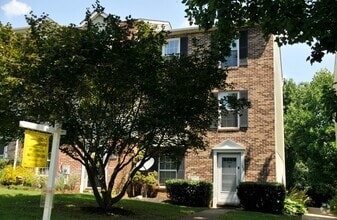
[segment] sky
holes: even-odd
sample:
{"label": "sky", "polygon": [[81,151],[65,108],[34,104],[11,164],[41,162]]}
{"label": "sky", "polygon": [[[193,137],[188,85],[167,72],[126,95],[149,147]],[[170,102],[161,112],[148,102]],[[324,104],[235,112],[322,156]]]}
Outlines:
{"label": "sky", "polygon": [[[62,25],[68,25],[71,23],[78,25],[84,19],[87,8],[91,8],[96,0],[0,0],[0,21],[4,24],[9,23],[15,28],[27,26],[24,15],[29,14],[30,11],[39,16],[43,13],[48,14],[51,19]],[[117,15],[123,18],[130,15],[134,18],[142,18],[158,20],[169,21],[173,28],[179,28],[188,27],[188,22],[185,16],[185,7],[180,0],[100,0],[101,5],[105,8],[105,12]],[[325,56],[322,62],[311,65],[306,59],[310,54],[310,48],[303,44],[299,44],[288,46],[282,46],[281,51],[283,76],[286,78],[292,78],[296,82],[310,82],[314,74],[319,70],[325,68],[332,72],[334,67],[334,55],[330,54]]]}

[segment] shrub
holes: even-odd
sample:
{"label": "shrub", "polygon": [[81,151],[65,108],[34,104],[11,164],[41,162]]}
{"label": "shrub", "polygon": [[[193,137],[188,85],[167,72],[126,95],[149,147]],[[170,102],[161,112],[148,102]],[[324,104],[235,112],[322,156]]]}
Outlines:
{"label": "shrub", "polygon": [[65,175],[60,175],[56,180],[55,185],[55,189],[58,191],[63,191],[68,190],[73,191],[75,189],[76,183],[81,179],[77,176],[70,176],[66,177]]}
{"label": "shrub", "polygon": [[32,186],[33,188],[37,188],[41,189],[46,188],[47,184],[47,176],[43,176],[35,175],[33,179]]}
{"label": "shrub", "polygon": [[304,204],[293,200],[290,198],[286,197],[284,203],[284,213],[290,215],[303,215],[306,211],[307,210]]}
{"label": "shrub", "polygon": [[148,173],[138,171],[134,177],[127,191],[129,197],[133,197],[139,195],[143,195],[141,196],[153,198],[157,196],[159,188],[158,175],[156,171],[152,172],[146,172]]}
{"label": "shrub", "polygon": [[330,200],[329,201],[328,203],[330,207],[331,212],[337,214],[337,192],[334,197]]}
{"label": "shrub", "polygon": [[8,160],[10,159],[1,158],[0,161],[0,170],[4,169],[6,165],[8,165],[10,161]]}
{"label": "shrub", "polygon": [[7,165],[3,170],[1,174],[0,179],[1,184],[6,185],[15,185],[22,184],[26,186],[31,186],[33,182],[34,177],[34,173],[32,169],[26,168],[19,166],[14,169],[13,166],[9,165]]}
{"label": "shrub", "polygon": [[277,183],[253,182],[241,182],[238,187],[238,195],[240,202],[244,209],[252,211],[256,211],[274,213],[278,214],[282,213],[284,207],[285,193],[285,188],[283,184]]}
{"label": "shrub", "polygon": [[182,180],[172,179],[165,182],[168,195],[172,202],[179,205],[191,206],[200,207],[208,207],[210,203],[212,194],[212,184],[208,182],[204,181],[190,181]]}
{"label": "shrub", "polygon": [[310,203],[311,202],[311,198],[307,195],[307,190],[299,190],[296,188],[292,188],[288,193],[285,200],[284,208],[284,212],[285,214],[294,215],[303,215],[306,211],[307,210],[306,205]]}

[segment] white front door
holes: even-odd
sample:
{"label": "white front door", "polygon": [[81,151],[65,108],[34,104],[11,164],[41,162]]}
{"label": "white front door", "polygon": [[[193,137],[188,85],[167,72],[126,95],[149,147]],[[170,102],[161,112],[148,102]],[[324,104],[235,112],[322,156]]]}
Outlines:
{"label": "white front door", "polygon": [[240,180],[241,168],[240,166],[241,162],[241,158],[240,154],[236,154],[218,154],[217,163],[217,173],[218,177],[217,186],[218,191],[217,194],[217,200],[218,204],[223,205],[238,205],[239,201],[236,194],[238,185]]}

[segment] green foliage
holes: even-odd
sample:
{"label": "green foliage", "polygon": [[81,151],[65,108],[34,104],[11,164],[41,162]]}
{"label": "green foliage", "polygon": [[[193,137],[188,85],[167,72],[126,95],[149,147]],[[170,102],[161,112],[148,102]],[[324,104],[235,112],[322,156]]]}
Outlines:
{"label": "green foliage", "polygon": [[337,32],[335,26],[337,15],[337,7],[334,0],[308,1],[299,0],[289,1],[283,1],[279,0],[275,1],[246,0],[234,1],[235,0],[228,1],[208,0],[204,1],[198,0],[183,0],[187,7],[186,12],[190,22],[195,23],[204,28],[209,29],[216,25],[217,29],[216,34],[216,41],[219,45],[220,50],[228,52],[229,46],[235,38],[236,29],[248,25],[259,25],[266,37],[272,34],[276,35],[276,41],[279,45],[301,43],[305,43],[312,48],[311,56],[307,58],[312,62],[316,61],[320,62],[325,53],[335,53],[337,46],[336,40]]}
{"label": "green foliage", "polygon": [[[18,42],[20,46],[12,45],[19,53],[13,59],[17,65],[7,71],[1,79],[1,91],[6,91],[4,106],[0,111],[6,113],[5,117],[17,125],[16,119],[41,123],[58,121],[67,132],[61,139],[61,150],[68,155],[85,166],[90,181],[99,206],[106,210],[123,197],[133,177],[148,158],[168,153],[181,155],[189,149],[203,149],[207,147],[204,137],[216,111],[216,101],[212,95],[212,88],[225,88],[226,72],[218,68],[218,60],[209,48],[205,48],[203,44],[195,45],[195,53],[166,59],[161,55],[167,33],[145,23],[128,17],[122,22],[118,16],[108,15],[103,24],[95,24],[86,16],[85,27],[81,28],[73,26],[59,26],[43,15],[39,17],[31,14],[26,19],[31,28]],[[112,155],[117,158],[111,176],[106,176],[105,169]],[[124,186],[120,187],[117,179],[122,169],[126,174]],[[96,11],[101,13],[103,9],[97,1],[92,13],[88,9],[87,16]],[[136,168],[132,163],[140,152],[144,154]],[[16,135],[16,132],[8,132],[7,136]],[[16,81],[11,84],[6,83],[12,79]],[[15,36],[11,31],[7,36]],[[117,194],[112,196],[114,188]],[[12,113],[16,117],[9,117]]]}
{"label": "green foliage", "polygon": [[337,214],[337,194],[335,194],[335,195],[331,200],[330,199],[328,203],[330,207],[331,212]]}
{"label": "green foliage", "polygon": [[329,106],[333,103],[327,96],[326,88],[332,88],[333,80],[332,74],[326,70],[321,70],[314,75],[313,82],[296,84],[291,80],[286,80],[284,87],[285,113],[284,117],[285,125],[285,134],[287,177],[287,186],[290,188],[295,187],[299,189],[307,189],[315,204],[319,205],[331,197],[331,191],[334,191],[337,184],[337,175],[335,171],[337,167],[337,147],[335,144],[335,138],[334,123],[332,119],[332,110]]}
{"label": "green foliage", "polygon": [[301,203],[297,201],[295,201],[290,198],[286,197],[284,203],[284,212],[285,214],[294,215],[302,215],[306,212],[306,208],[303,203]]}
{"label": "green foliage", "polygon": [[33,177],[32,186],[31,184],[32,188],[34,188],[41,189],[46,188],[47,184],[47,176],[42,176],[36,175]]}
{"label": "green foliage", "polygon": [[4,169],[6,165],[8,165],[10,161],[8,160],[10,159],[1,158],[0,161],[0,170]]}
{"label": "green foliage", "polygon": [[176,179],[166,180],[165,184],[168,196],[171,200],[173,202],[180,205],[200,207],[209,207],[212,195],[212,183],[204,181],[191,181]]}
{"label": "green foliage", "polygon": [[34,171],[31,169],[18,166],[14,169],[12,165],[7,165],[3,170],[0,177],[0,183],[4,185],[13,185],[22,184],[26,186],[31,186],[34,178]]}
{"label": "green foliage", "polygon": [[57,191],[61,191],[63,192],[67,190],[72,191],[75,189],[76,183],[78,183],[80,179],[78,176],[74,175],[69,176],[67,177],[63,175],[59,175],[56,180],[55,183],[55,188]]}
{"label": "green foliage", "polygon": [[144,172],[138,171],[135,175],[128,189],[128,195],[129,197],[133,197],[138,195],[142,195],[145,197],[153,198],[156,197],[159,189],[158,175],[156,171],[152,172]]}
{"label": "green foliage", "polygon": [[311,199],[308,195],[308,191],[307,189],[303,190],[300,190],[296,188],[291,188],[289,192],[287,193],[287,197],[294,201],[296,201],[303,204],[304,205],[309,205],[311,203]]}
{"label": "green foliage", "polygon": [[306,205],[307,205],[311,202],[311,198],[307,195],[307,190],[299,190],[295,188],[292,188],[287,194],[286,198],[285,199],[284,209],[284,213],[291,215],[303,215],[306,211],[307,210]]}
{"label": "green foliage", "polygon": [[283,212],[284,205],[285,195],[286,194],[284,185],[279,183],[255,182],[241,182],[238,187],[237,194],[240,200],[240,202],[244,209],[252,211],[256,211],[272,213],[277,213],[279,214]]}

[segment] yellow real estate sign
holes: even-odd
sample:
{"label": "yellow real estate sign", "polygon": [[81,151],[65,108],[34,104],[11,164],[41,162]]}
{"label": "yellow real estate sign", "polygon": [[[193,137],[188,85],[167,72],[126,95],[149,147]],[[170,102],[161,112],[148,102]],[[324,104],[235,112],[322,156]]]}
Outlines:
{"label": "yellow real estate sign", "polygon": [[28,130],[25,131],[24,146],[23,153],[22,166],[25,167],[47,167],[48,152],[49,144],[49,134],[34,131]]}

